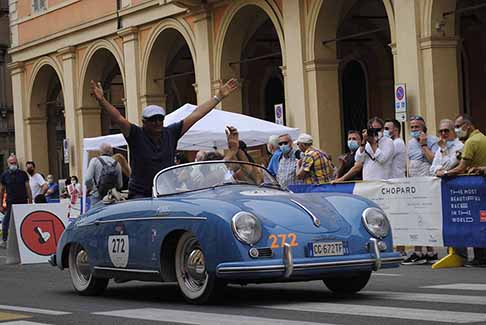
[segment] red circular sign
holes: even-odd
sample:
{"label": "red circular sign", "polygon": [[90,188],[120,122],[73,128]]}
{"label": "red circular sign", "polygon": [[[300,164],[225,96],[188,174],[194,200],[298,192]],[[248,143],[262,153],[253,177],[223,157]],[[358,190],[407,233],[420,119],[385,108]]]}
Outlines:
{"label": "red circular sign", "polygon": [[46,211],[35,211],[25,217],[21,225],[20,230],[21,238],[27,248],[34,253],[39,255],[48,256],[54,254],[56,251],[58,240],[60,239],[61,235],[65,228],[63,223],[57,216],[50,212]]}
{"label": "red circular sign", "polygon": [[404,88],[402,86],[398,86],[400,87],[397,87],[396,92],[396,96],[398,100],[402,100],[404,98],[405,92]]}

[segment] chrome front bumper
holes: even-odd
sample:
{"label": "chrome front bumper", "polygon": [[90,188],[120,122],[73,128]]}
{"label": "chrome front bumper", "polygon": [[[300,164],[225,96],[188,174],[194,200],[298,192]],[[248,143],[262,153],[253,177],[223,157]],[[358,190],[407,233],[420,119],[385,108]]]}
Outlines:
{"label": "chrome front bumper", "polygon": [[[383,267],[392,267],[397,266],[403,261],[403,257],[399,256],[398,253],[381,253],[378,247],[378,240],[374,238],[370,238],[369,244],[370,254],[365,255],[372,258],[362,258],[342,260],[311,262],[303,262],[305,259],[299,259],[299,261],[295,261],[292,254],[292,249],[290,245],[285,244],[283,254],[282,263],[275,263],[264,265],[251,265],[254,263],[243,263],[247,265],[231,266],[223,265],[217,266],[217,275],[221,277],[229,277],[245,275],[260,275],[264,274],[276,276],[280,276],[284,278],[289,278],[297,272],[314,271],[324,271],[341,270],[361,268],[370,268],[375,271]],[[386,257],[382,257],[383,254],[389,255]],[[364,257],[362,254],[360,257]]]}

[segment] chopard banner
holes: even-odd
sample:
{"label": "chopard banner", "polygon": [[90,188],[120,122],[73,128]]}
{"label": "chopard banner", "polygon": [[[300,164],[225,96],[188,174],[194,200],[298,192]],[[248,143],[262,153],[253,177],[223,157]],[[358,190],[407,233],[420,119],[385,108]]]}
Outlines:
{"label": "chopard banner", "polygon": [[295,192],[339,192],[350,193],[362,196],[375,202],[386,212],[392,226],[395,245],[412,245],[470,247],[486,247],[486,178],[478,176],[461,176],[456,178],[442,179],[434,177],[408,178],[350,183],[315,185],[303,185],[291,186],[290,189]]}

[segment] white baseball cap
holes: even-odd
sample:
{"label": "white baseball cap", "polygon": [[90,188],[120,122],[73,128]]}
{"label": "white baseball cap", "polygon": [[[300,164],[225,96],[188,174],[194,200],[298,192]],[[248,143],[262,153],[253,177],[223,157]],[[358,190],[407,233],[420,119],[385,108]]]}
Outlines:
{"label": "white baseball cap", "polygon": [[308,144],[312,144],[313,143],[313,139],[311,135],[304,133],[301,133],[296,141],[296,143]]}
{"label": "white baseball cap", "polygon": [[159,106],[155,105],[150,105],[146,107],[145,107],[142,114],[142,118],[143,118],[147,119],[158,115],[165,116],[166,114],[165,109]]}

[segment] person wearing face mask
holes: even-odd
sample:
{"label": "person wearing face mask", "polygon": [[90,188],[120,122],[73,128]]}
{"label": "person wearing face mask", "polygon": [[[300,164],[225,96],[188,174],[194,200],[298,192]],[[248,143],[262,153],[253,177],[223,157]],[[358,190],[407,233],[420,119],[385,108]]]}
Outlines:
{"label": "person wearing face mask", "polygon": [[55,180],[53,175],[49,174],[47,177],[48,189],[45,195],[45,196],[47,203],[55,202],[59,202],[59,187],[56,181]]}
{"label": "person wearing face mask", "polygon": [[392,158],[392,162],[390,178],[402,178],[406,176],[406,161],[407,157],[406,152],[406,148],[405,144],[403,140],[400,136],[401,128],[400,122],[395,119],[386,119],[383,133],[385,137],[389,137],[393,140],[394,148],[394,154]]}
{"label": "person wearing face mask", "polygon": [[[424,119],[420,116],[411,116],[409,120],[410,132],[411,137],[407,145],[409,164],[409,177],[413,177],[432,176],[431,167],[435,154],[439,149],[437,136],[427,135],[427,128]],[[434,251],[434,247],[426,246],[427,254],[422,254],[423,246],[415,246],[414,251],[408,258],[404,260],[402,264],[407,265],[418,265],[434,263],[438,257]]]}
{"label": "person wearing face mask", "polygon": [[78,177],[74,175],[70,177],[70,183],[67,187],[70,198],[71,204],[74,205],[78,203],[78,199],[80,199],[82,195],[81,185],[79,183]]}
{"label": "person wearing face mask", "polygon": [[[457,166],[448,170],[441,170],[437,172],[437,176],[441,177],[448,176],[454,176],[466,173],[470,169],[483,166],[486,166],[486,136],[477,129],[475,127],[472,118],[467,115],[459,115],[455,121],[455,132],[459,139],[465,141],[461,160]],[[474,247],[474,260],[466,264],[466,266],[479,267],[486,267],[486,248],[482,248]]]}
{"label": "person wearing face mask", "polygon": [[347,146],[349,150],[342,159],[342,164],[338,171],[338,178],[331,183],[339,183],[337,182],[349,181],[362,180],[362,168],[363,166],[361,162],[355,163],[355,155],[360,146],[362,139],[360,132],[355,130],[349,130],[348,133],[347,142]]}
{"label": "person wearing face mask", "polygon": [[438,143],[440,149],[435,153],[434,159],[430,168],[431,174],[436,175],[440,171],[447,171],[453,168],[458,165],[459,161],[457,158],[459,152],[462,152],[464,145],[463,143],[459,141],[454,130],[454,125],[452,120],[448,119],[444,119],[440,121],[440,139]]}
{"label": "person wearing face mask", "polygon": [[27,161],[25,166],[30,179],[30,184],[32,195],[33,199],[34,198],[40,194],[44,196],[48,189],[48,185],[43,176],[35,171],[36,166],[34,161]]}
{"label": "person wearing face mask", "polygon": [[8,238],[9,223],[10,223],[11,208],[13,204],[21,204],[32,203],[32,195],[29,181],[29,177],[25,171],[19,169],[17,159],[15,155],[11,155],[7,160],[8,166],[8,170],[2,173],[0,177],[0,197],[3,198],[5,191],[7,194],[7,208],[5,209],[0,205],[0,211],[5,214],[2,224],[2,241],[0,241],[0,248],[6,248],[6,242]]}
{"label": "person wearing face mask", "polygon": [[[391,174],[392,158],[394,154],[394,148],[393,141],[389,138],[383,136],[384,121],[376,116],[368,121],[368,129],[363,131],[363,139],[358,150],[356,151],[355,158],[356,162],[361,162],[363,165],[363,180],[389,179]],[[368,132],[372,132],[375,134],[368,134]]]}
{"label": "person wearing face mask", "polygon": [[279,148],[282,154],[278,163],[277,176],[277,180],[282,188],[287,189],[289,185],[300,184],[303,182],[297,178],[296,173],[297,162],[300,158],[301,151],[293,147],[293,143],[292,139],[288,134],[284,134],[278,138],[278,142]]}
{"label": "person wearing face mask", "polygon": [[424,119],[420,116],[410,116],[410,135],[411,137],[407,145],[409,164],[409,177],[433,176],[431,175],[430,168],[436,152],[439,148],[437,143],[438,141],[437,137],[431,135],[427,135],[427,128]]}

